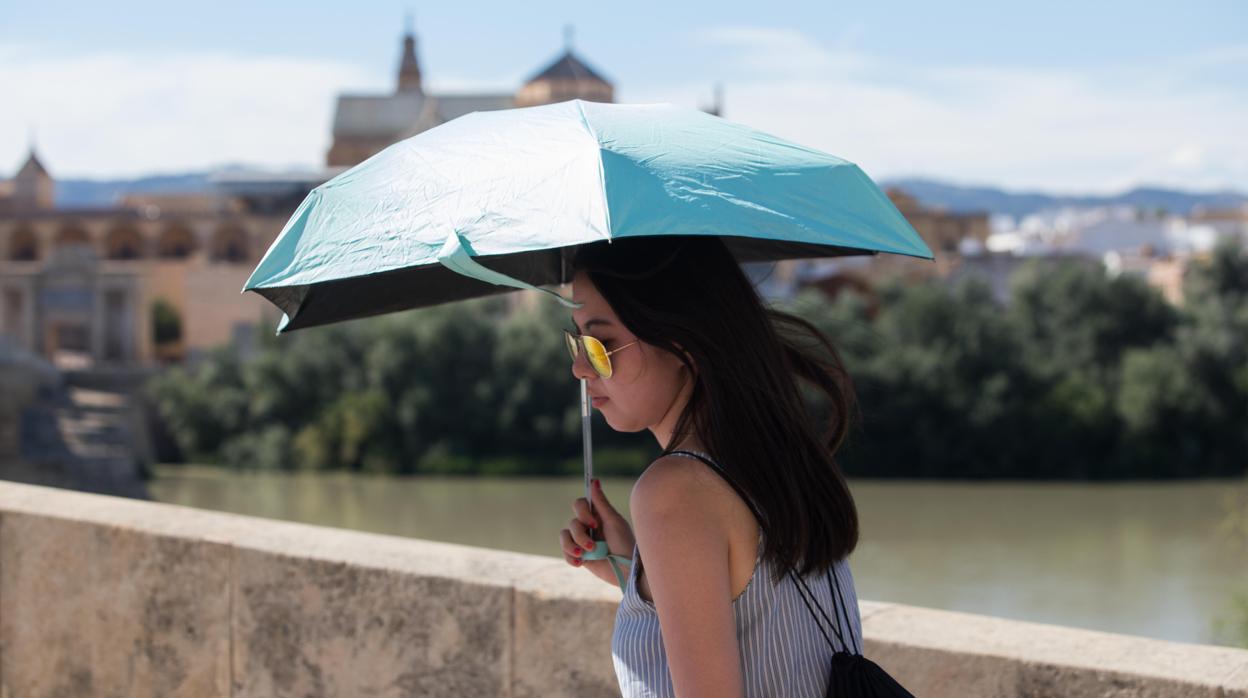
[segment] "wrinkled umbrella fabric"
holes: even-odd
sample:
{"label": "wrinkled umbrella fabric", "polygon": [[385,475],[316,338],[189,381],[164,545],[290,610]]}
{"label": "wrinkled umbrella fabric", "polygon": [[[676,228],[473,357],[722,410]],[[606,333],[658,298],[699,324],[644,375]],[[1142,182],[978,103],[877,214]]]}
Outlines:
{"label": "wrinkled umbrella fabric", "polygon": [[573,101],[534,107],[470,113],[392,145],[310,191],[249,277],[243,290],[259,293],[284,311],[277,332],[523,289],[551,294],[567,307],[577,306],[547,286],[568,283],[567,255],[577,244],[647,235],[720,235],[740,263],[887,252],[932,260],[932,252],[882,191],[854,163],[697,110],[665,104],[626,105]]}

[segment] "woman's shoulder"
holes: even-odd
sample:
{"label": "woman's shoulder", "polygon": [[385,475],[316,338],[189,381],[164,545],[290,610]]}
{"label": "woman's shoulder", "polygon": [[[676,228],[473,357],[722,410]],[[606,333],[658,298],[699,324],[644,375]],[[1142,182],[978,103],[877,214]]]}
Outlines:
{"label": "woman's shoulder", "polygon": [[658,495],[672,488],[683,489],[700,489],[705,487],[708,482],[722,480],[713,468],[698,458],[677,454],[665,454],[656,459],[644,470],[634,486],[634,492],[640,491]]}
{"label": "woman's shoulder", "polygon": [[636,482],[630,496],[630,510],[637,513],[684,511],[705,516],[708,510],[729,514],[730,502],[739,498],[734,490],[713,468],[697,458],[679,455],[667,454],[658,458],[646,468]]}

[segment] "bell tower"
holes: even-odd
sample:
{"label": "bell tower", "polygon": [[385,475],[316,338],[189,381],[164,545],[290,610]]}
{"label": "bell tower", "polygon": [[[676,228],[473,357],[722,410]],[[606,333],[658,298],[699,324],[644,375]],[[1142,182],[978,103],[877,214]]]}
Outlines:
{"label": "bell tower", "polygon": [[13,179],[13,189],[10,201],[15,209],[24,210],[49,210],[54,208],[54,196],[55,186],[54,181],[35,153],[32,139],[28,157]]}
{"label": "bell tower", "polygon": [[422,92],[421,73],[416,54],[416,43],[414,34],[412,13],[408,12],[406,19],[405,34],[403,40],[403,51],[399,69],[397,93]]}

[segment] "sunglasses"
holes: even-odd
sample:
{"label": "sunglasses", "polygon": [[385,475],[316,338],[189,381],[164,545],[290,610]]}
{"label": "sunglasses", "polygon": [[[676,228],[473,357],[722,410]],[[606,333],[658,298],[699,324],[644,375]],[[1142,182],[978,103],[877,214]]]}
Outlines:
{"label": "sunglasses", "polygon": [[640,341],[639,339],[607,352],[601,341],[591,336],[582,334],[577,335],[564,328],[563,332],[568,350],[574,362],[583,347],[590,364],[599,375],[604,378],[611,378],[613,371],[609,356]]}

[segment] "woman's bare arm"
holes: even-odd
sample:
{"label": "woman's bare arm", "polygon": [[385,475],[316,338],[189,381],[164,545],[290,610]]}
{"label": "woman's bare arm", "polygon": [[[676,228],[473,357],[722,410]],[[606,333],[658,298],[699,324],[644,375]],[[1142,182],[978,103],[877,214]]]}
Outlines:
{"label": "woman's bare arm", "polygon": [[732,698],[744,695],[730,585],[729,544],[726,527],[716,514],[715,502],[702,465],[675,456],[662,458],[649,467],[634,487],[630,501],[638,547],[642,554],[645,572],[658,615],[663,639],[676,693],[681,698]]}

